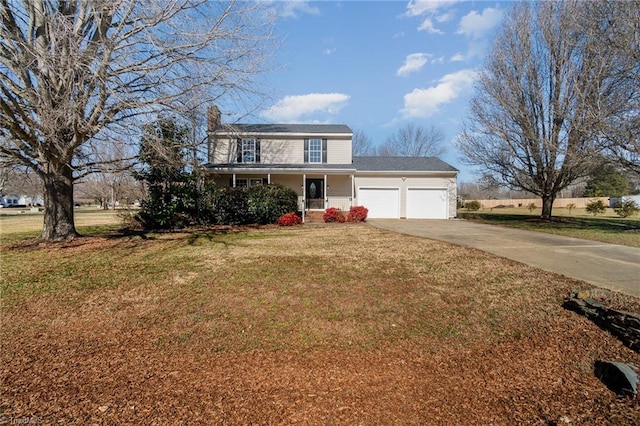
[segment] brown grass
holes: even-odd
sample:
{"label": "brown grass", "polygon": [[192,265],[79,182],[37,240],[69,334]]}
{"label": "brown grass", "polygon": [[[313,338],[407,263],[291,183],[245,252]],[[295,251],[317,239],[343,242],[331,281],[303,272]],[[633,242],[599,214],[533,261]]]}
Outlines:
{"label": "brown grass", "polygon": [[567,209],[553,209],[554,216],[551,220],[541,219],[538,212],[528,212],[522,208],[506,208],[502,209],[484,210],[477,212],[458,211],[458,217],[490,224],[500,225],[533,231],[548,233],[582,239],[635,247],[640,247],[640,219],[636,216],[621,218],[613,213],[595,217],[585,213],[583,208],[569,214]]}
{"label": "brown grass", "polygon": [[561,309],[562,297],[585,284],[471,249],[387,232],[363,224],[151,235],[90,237],[64,244],[15,246],[2,249],[2,414],[7,420],[36,416],[45,423],[136,424],[397,424],[637,424],[640,420],[640,400],[618,399],[593,376],[593,361],[603,358],[640,364],[640,356],[577,314]]}

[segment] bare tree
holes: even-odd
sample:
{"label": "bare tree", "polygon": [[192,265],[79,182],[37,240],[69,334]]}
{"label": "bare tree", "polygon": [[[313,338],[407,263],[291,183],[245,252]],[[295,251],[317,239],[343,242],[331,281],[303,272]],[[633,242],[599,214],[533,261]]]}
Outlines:
{"label": "bare tree", "polygon": [[440,129],[434,126],[427,127],[417,126],[412,123],[408,123],[398,129],[395,133],[388,137],[384,143],[378,148],[377,155],[383,156],[422,157],[437,157],[442,155],[446,152],[446,148],[443,144],[444,134]]}
{"label": "bare tree", "polygon": [[0,194],[11,194],[21,196],[27,196],[31,201],[32,206],[42,202],[43,191],[42,182],[34,172],[29,168],[25,166],[13,164],[4,164],[0,161]]}
{"label": "bare tree", "polygon": [[96,171],[78,179],[75,183],[76,187],[75,192],[84,196],[84,197],[93,199],[99,202],[102,208],[106,209],[110,206],[114,209],[126,187],[133,186],[137,186],[136,182],[131,173],[131,169],[133,165],[133,160],[129,160],[135,156],[131,151],[132,147],[120,140],[114,138],[109,145],[103,144],[96,146],[93,157],[96,159],[96,165],[92,168]]}
{"label": "bare tree", "polygon": [[467,163],[478,166],[498,182],[515,189],[523,189],[541,197],[543,202],[542,217],[550,219],[554,201],[560,191],[589,173],[600,148],[596,142],[604,121],[619,113],[618,104],[613,98],[621,93],[616,80],[608,78],[611,72],[609,57],[596,54],[592,48],[596,40],[585,31],[585,2],[576,1],[546,2],[535,3],[525,2],[517,3],[506,17],[478,81],[477,93],[472,100],[470,116],[460,137],[458,143]]}
{"label": "bare tree", "polygon": [[364,156],[368,155],[372,153],[372,145],[371,140],[368,135],[361,130],[357,129],[353,131],[352,144],[352,152],[354,156]]}
{"label": "bare tree", "polygon": [[608,153],[612,153],[617,162],[636,174],[640,176],[640,0],[629,0],[625,1],[595,1],[586,3],[585,26],[588,33],[596,42],[590,46],[594,54],[606,57],[610,63],[608,79],[615,82],[616,95],[608,98],[606,108],[614,112],[603,124],[601,139]]}
{"label": "bare tree", "polygon": [[273,14],[264,11],[265,4],[260,2],[215,2],[204,0],[0,0],[0,155],[30,167],[45,183],[45,217],[41,237],[46,240],[64,240],[76,237],[73,207],[73,184],[76,179],[99,168],[100,159],[95,157],[96,145],[109,144],[116,136],[122,140],[140,140],[131,132],[139,134],[141,126],[136,120],[158,113],[179,110],[191,93],[198,93],[198,99],[204,105],[224,99],[251,99],[258,91],[255,77],[263,70],[269,55]]}

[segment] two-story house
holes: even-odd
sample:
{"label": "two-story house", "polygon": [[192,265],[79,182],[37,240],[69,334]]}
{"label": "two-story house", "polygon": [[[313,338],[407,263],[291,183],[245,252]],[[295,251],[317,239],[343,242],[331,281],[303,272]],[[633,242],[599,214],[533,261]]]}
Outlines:
{"label": "two-story house", "polygon": [[331,206],[346,210],[357,205],[369,208],[369,218],[453,218],[456,214],[456,181],[458,170],[435,157],[352,157],[352,130],[345,124],[221,124],[219,111],[214,106],[208,113],[209,161],[204,167],[212,176],[218,186],[248,187],[261,184],[278,183],[293,189],[298,193],[300,210],[304,215],[311,211],[323,211]]}

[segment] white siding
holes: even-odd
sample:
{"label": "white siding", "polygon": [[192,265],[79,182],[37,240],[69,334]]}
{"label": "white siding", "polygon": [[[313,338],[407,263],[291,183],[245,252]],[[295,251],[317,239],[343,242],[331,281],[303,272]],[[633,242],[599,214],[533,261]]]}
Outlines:
{"label": "white siding", "polygon": [[[304,138],[285,138],[273,139],[258,137],[260,141],[261,164],[304,164]],[[213,164],[235,163],[236,159],[236,138],[222,138],[218,139],[212,139],[209,149],[209,161]],[[334,139],[321,136],[317,137],[327,139],[327,164],[352,164],[352,142],[350,138],[340,139]]]}
{"label": "white siding", "polygon": [[351,139],[328,139],[327,144],[327,164],[352,164],[352,143]]}
{"label": "white siding", "polygon": [[233,140],[233,144],[231,144],[229,139],[214,139],[209,146],[209,161],[213,164],[223,164],[233,162],[235,162],[235,139]]}
{"label": "white siding", "polygon": [[281,139],[277,140],[261,139],[261,163],[266,164],[298,164],[303,162],[303,156],[304,148],[303,141],[299,140],[287,140]]}
{"label": "white siding", "polygon": [[328,185],[327,193],[334,196],[341,196],[350,197],[352,196],[351,183],[351,175],[327,175],[327,187]]}

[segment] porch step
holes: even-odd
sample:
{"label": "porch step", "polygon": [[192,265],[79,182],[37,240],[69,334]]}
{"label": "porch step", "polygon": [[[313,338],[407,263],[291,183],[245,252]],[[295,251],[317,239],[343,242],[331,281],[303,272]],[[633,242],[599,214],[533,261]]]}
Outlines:
{"label": "porch step", "polygon": [[306,211],[304,219],[305,223],[324,223],[324,219],[323,218],[324,212],[322,211]]}

